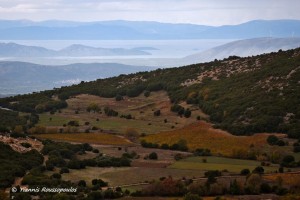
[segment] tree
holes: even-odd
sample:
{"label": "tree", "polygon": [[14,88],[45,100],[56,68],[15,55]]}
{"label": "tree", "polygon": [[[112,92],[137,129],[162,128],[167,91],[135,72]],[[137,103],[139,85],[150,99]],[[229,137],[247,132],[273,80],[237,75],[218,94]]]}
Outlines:
{"label": "tree", "polygon": [[116,101],[120,101],[123,100],[123,96],[122,96],[118,94],[117,94],[115,98]]}
{"label": "tree", "polygon": [[294,167],[293,164],[295,163],[295,159],[294,156],[290,155],[286,155],[282,160],[281,165],[283,167]]}
{"label": "tree", "polygon": [[191,115],[191,111],[188,109],[187,108],[184,112],[184,117],[189,118]]}
{"label": "tree", "polygon": [[230,194],[234,195],[238,195],[241,194],[241,189],[236,179],[234,179],[234,181],[230,183]]}
{"label": "tree", "polygon": [[89,112],[93,111],[94,113],[97,112],[101,111],[100,107],[95,103],[93,103],[89,104],[89,105],[86,110],[88,111],[86,112]]}
{"label": "tree", "polygon": [[252,171],[253,173],[262,174],[264,173],[264,168],[260,166],[257,167]]}
{"label": "tree", "polygon": [[78,186],[82,187],[86,187],[86,181],[85,180],[81,180],[78,182]]}
{"label": "tree", "polygon": [[246,175],[250,174],[250,170],[248,169],[245,169],[241,170],[240,174],[242,175]]}
{"label": "tree", "polygon": [[154,110],[154,116],[160,116],[161,115],[161,111],[160,110],[156,110],[155,112]]}
{"label": "tree", "polygon": [[272,145],[276,145],[276,144],[278,141],[279,140],[278,137],[275,136],[275,135],[272,135],[268,136],[267,140],[268,144]]}
{"label": "tree", "polygon": [[150,95],[150,91],[145,91],[144,94],[145,97],[149,97]]}
{"label": "tree", "polygon": [[262,183],[261,186],[260,191],[263,193],[270,193],[272,190],[269,184],[267,183]]}
{"label": "tree", "polygon": [[158,158],[158,156],[156,152],[153,152],[149,154],[149,159],[153,160],[157,160]]}

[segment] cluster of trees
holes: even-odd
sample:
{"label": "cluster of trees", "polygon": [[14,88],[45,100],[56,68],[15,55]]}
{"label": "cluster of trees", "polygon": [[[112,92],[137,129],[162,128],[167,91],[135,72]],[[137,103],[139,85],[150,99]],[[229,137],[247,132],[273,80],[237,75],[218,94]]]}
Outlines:
{"label": "cluster of trees", "polygon": [[1,173],[0,174],[0,188],[6,188],[11,186],[11,185],[14,181],[16,177],[21,177],[25,175],[26,171],[31,169],[42,164],[44,159],[43,157],[38,151],[34,150],[29,151],[25,153],[20,153],[13,150],[9,145],[5,144],[2,142],[0,142],[0,164],[1,162],[0,169]]}
{"label": "cluster of trees", "polygon": [[18,132],[22,132],[26,131],[35,125],[39,120],[39,116],[36,114],[32,113],[24,116],[20,116],[18,112],[13,111],[5,110],[0,109],[0,132],[8,132],[15,129],[17,127],[21,127],[21,129],[23,129]]}
{"label": "cluster of trees", "polygon": [[186,109],[183,107],[177,104],[175,104],[171,106],[171,111],[176,113],[180,116],[185,116],[183,117],[189,118],[191,115],[191,111],[190,109]]}
{"label": "cluster of trees", "polygon": [[107,116],[118,116],[119,113],[116,111],[108,107],[106,107],[105,106],[104,111]]}
{"label": "cluster of trees", "polygon": [[269,145],[272,145],[285,146],[285,142],[277,137],[278,136],[273,135],[269,135],[271,136],[268,136],[267,141]]}
{"label": "cluster of trees", "polygon": [[299,167],[300,165],[300,161],[297,162],[295,159],[295,157],[291,155],[287,155],[284,157],[283,158],[280,165],[283,167],[291,167],[289,168],[294,167]]}
{"label": "cluster of trees", "polygon": [[87,151],[92,151],[99,154],[99,150],[95,149],[87,143],[81,144],[73,144],[61,142],[56,142],[48,140],[43,141],[44,146],[41,152],[45,155],[48,155],[48,159],[46,162],[46,169],[52,171],[56,167],[60,167],[62,172],[67,171],[63,168],[76,169],[82,169],[87,166],[96,167],[94,166],[103,167],[109,167],[114,166],[112,167],[130,166],[131,161],[128,157],[124,157],[118,158],[114,157],[104,156],[100,153],[96,158],[80,160],[76,159],[76,154],[83,154]]}
{"label": "cluster of trees", "polygon": [[142,140],[141,143],[142,146],[146,148],[157,148],[174,150],[183,151],[188,151],[188,148],[186,140],[181,139],[181,140],[178,141],[178,142],[171,145],[167,144],[168,143],[165,143],[161,145],[155,143],[147,142],[146,140]]}
{"label": "cluster of trees", "polygon": [[211,156],[211,151],[208,149],[197,148],[193,153],[195,156]]}
{"label": "cluster of trees", "polygon": [[134,117],[130,114],[123,114],[119,117],[122,118],[129,119],[133,119]]}

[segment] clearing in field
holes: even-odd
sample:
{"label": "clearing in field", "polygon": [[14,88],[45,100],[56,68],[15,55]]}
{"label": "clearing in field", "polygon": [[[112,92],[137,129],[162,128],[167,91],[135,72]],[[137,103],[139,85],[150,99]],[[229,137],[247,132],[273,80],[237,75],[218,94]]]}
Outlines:
{"label": "clearing in field", "polygon": [[149,135],[143,138],[148,142],[156,143],[160,144],[166,143],[171,145],[177,142],[182,139],[187,141],[187,144],[190,150],[194,150],[198,148],[203,148],[210,149],[213,154],[216,155],[231,156],[235,152],[241,151],[246,152],[252,147],[259,148],[266,146],[268,146],[266,140],[269,134],[257,134],[250,136],[236,136],[232,135],[228,132],[213,128],[210,124],[201,121],[187,126],[183,128],[175,130],[163,132],[157,134]]}
{"label": "clearing in field", "polygon": [[[176,162],[172,164],[169,168],[182,169],[190,169],[207,171],[208,170],[217,170],[221,171],[223,170],[227,170],[228,172],[239,173],[244,169],[248,169],[251,171],[261,164],[259,161],[249,160],[233,159],[229,158],[219,157],[210,156],[208,157],[190,157]],[[266,173],[273,172],[277,171],[279,166],[274,164],[270,166],[264,166],[264,169]]]}
{"label": "clearing in field", "polygon": [[100,144],[103,145],[129,145],[132,143],[122,137],[114,135],[102,133],[66,133],[64,134],[38,134],[34,135],[35,137],[43,139],[48,139],[60,141],[66,141],[80,143]]}

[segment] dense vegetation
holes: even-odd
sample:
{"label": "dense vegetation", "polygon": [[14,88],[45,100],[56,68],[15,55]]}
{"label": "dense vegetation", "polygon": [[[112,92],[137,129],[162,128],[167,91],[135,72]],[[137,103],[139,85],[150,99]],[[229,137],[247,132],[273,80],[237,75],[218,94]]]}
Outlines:
{"label": "dense vegetation", "polygon": [[5,144],[2,142],[0,142],[0,164],[1,162],[0,169],[1,173],[0,174],[0,188],[4,188],[12,186],[11,185],[14,181],[16,177],[21,177],[25,175],[26,171],[31,169],[42,164],[44,159],[42,155],[35,150],[32,150],[28,152],[22,154],[13,150],[9,145]]}
{"label": "dense vegetation", "polygon": [[15,130],[13,129],[17,126],[28,127],[30,128],[31,127],[38,122],[39,118],[38,115],[34,114],[22,116],[19,116],[19,113],[17,112],[5,110],[0,109],[0,132],[6,132],[9,130]]}
{"label": "dense vegetation", "polygon": [[[99,150],[95,149],[87,143],[81,144],[74,144],[62,142],[55,142],[50,140],[46,140],[43,142],[44,146],[41,152],[45,155],[48,155],[48,159],[46,162],[46,169],[52,171],[56,167],[60,167],[63,172],[63,168],[76,169],[82,169],[87,166],[94,167],[112,167],[130,166],[131,160],[124,156],[119,158],[107,156],[102,155]],[[86,151],[92,151],[95,153],[99,153],[99,155],[92,159],[77,160],[76,154],[85,154]],[[67,158],[70,161],[66,161]]]}
{"label": "dense vegetation", "polygon": [[[161,90],[167,91],[171,100],[174,104],[184,101],[190,104],[196,104],[206,113],[210,115],[210,119],[216,126],[229,131],[234,134],[241,135],[247,135],[259,132],[281,132],[288,133],[290,137],[300,138],[300,71],[299,67],[300,61],[300,48],[295,50],[283,51],[251,57],[244,58],[232,57],[221,61],[199,64],[176,68],[160,69],[150,72],[142,72],[105,79],[99,79],[95,81],[80,84],[42,92],[38,93],[0,99],[1,106],[24,112],[44,112],[59,109],[67,106],[65,100],[75,95],[83,93],[114,98],[126,95],[130,97],[134,97],[139,95],[146,91],[151,92]],[[174,111],[181,113],[180,108],[174,108]]]}

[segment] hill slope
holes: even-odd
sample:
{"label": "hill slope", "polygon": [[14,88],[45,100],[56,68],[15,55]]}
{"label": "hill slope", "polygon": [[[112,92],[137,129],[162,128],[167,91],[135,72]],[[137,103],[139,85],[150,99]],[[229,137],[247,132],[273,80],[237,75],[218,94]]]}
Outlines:
{"label": "hill slope", "polygon": [[[78,94],[91,94],[106,97],[114,97],[117,95],[126,95],[130,97],[137,96],[146,90],[151,91],[166,90],[173,104],[184,100],[190,104],[196,104],[206,113],[210,115],[210,120],[219,127],[237,135],[246,135],[261,132],[286,132],[292,137],[300,137],[300,126],[300,49],[285,51],[246,58],[232,57],[219,61],[201,64],[197,64],[178,68],[160,69],[150,72],[142,72],[105,79],[101,79],[90,82],[54,90],[28,95],[6,98],[0,100],[0,105],[6,107],[21,111],[34,112],[48,111],[52,109],[58,109],[67,105],[64,100]],[[45,109],[36,109],[41,107]]]}
{"label": "hill slope", "polygon": [[223,59],[234,55],[243,57],[257,55],[265,53],[275,52],[279,50],[279,49],[286,50],[292,49],[300,47],[300,38],[255,38],[253,39],[249,39],[236,41],[232,42],[219,46],[213,48],[199,53],[188,56],[182,59],[187,63],[195,63],[212,61],[215,59]]}
{"label": "hill slope", "polygon": [[60,87],[65,85],[69,85],[78,83],[81,81],[85,81],[94,80],[98,78],[103,78],[115,76],[120,74],[124,74],[133,73],[139,71],[146,71],[154,69],[150,67],[136,66],[125,65],[113,63],[105,63],[75,64],[59,66],[39,65],[31,63],[21,62],[16,62],[2,61],[0,64],[0,94],[10,94],[27,93],[35,91],[39,91],[47,89],[51,89],[55,87]]}

